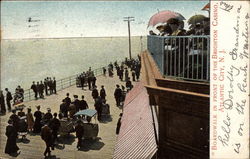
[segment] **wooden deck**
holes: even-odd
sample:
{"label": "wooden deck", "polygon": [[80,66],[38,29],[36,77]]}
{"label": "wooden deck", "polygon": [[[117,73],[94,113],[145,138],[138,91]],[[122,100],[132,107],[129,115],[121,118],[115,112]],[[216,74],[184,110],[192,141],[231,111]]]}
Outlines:
{"label": "wooden deck", "polygon": [[[60,159],[78,159],[82,158],[89,159],[107,159],[112,158],[113,153],[116,140],[116,136],[115,132],[116,128],[116,124],[119,117],[119,115],[122,110],[115,106],[114,92],[116,84],[121,84],[125,86],[125,82],[120,81],[116,75],[112,78],[104,76],[98,76],[97,79],[97,84],[98,90],[100,90],[100,86],[104,85],[107,95],[106,99],[108,104],[110,104],[110,111],[112,120],[105,123],[99,123],[99,132],[98,136],[99,138],[95,141],[87,141],[83,143],[83,147],[79,152],[76,147],[77,141],[74,135],[76,133],[72,133],[68,139],[63,140],[64,144],[60,143],[51,154],[53,154],[51,158]],[[46,112],[48,107],[52,109],[52,113],[59,111],[59,106],[61,102],[65,97],[68,91],[72,100],[74,94],[78,95],[81,100],[81,95],[85,95],[85,100],[87,101],[90,108],[94,110],[94,101],[91,95],[91,91],[87,90],[87,88],[83,91],[82,89],[75,86],[72,86],[61,91],[59,91],[57,95],[46,96],[45,99],[40,99],[35,101],[25,102],[26,108],[31,107],[33,114],[35,110],[35,106],[40,105],[42,112]],[[17,142],[21,152],[17,157],[12,157],[19,159],[37,159],[44,158],[43,153],[45,149],[45,144],[41,139],[40,135],[28,135],[27,138],[28,139],[27,143]],[[7,113],[6,115],[0,117],[0,159],[8,158],[13,158],[4,153],[4,150],[6,142],[5,129],[7,125],[7,121],[11,113]],[[24,110],[26,113],[26,109]]]}

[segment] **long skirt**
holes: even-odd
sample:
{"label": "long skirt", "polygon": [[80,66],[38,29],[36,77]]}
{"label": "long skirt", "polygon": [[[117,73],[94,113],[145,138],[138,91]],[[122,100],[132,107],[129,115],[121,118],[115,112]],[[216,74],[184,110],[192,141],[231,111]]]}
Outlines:
{"label": "long skirt", "polygon": [[9,137],[7,140],[5,149],[5,153],[9,154],[16,153],[19,149],[16,143],[16,138],[14,137]]}

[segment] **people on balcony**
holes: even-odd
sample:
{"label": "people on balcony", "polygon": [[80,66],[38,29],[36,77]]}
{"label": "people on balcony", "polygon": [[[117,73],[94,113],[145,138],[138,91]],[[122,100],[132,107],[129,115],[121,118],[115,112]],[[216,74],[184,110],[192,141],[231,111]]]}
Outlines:
{"label": "people on balcony", "polygon": [[177,19],[171,18],[170,20],[169,18],[168,24],[171,30],[171,32],[170,36],[184,36],[186,31],[183,29],[184,25],[184,23],[183,23]]}

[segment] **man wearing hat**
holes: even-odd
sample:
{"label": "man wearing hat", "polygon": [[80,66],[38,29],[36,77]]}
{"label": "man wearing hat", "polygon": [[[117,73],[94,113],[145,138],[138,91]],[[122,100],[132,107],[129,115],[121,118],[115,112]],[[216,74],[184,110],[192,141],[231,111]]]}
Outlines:
{"label": "man wearing hat", "polygon": [[7,137],[7,140],[5,148],[5,153],[9,154],[13,154],[18,152],[17,151],[19,150],[19,148],[16,143],[17,135],[18,137],[17,131],[13,125],[13,121],[11,120],[8,121],[8,126],[6,128],[6,133],[5,133]]}
{"label": "man wearing hat", "polygon": [[54,118],[52,119],[51,120],[49,124],[50,129],[51,127],[52,133],[52,143],[55,144],[55,142],[57,139],[58,131],[59,129],[61,124],[60,123],[59,119],[57,119],[57,113],[55,113],[53,114]]}
{"label": "man wearing hat", "polygon": [[116,88],[114,94],[115,99],[116,101],[116,105],[119,106],[120,106],[121,98],[122,94],[122,90],[121,90],[119,85],[117,83]]}
{"label": "man wearing hat", "polygon": [[76,108],[76,112],[78,112],[81,106],[81,104],[79,100],[78,99],[78,95],[74,95],[74,99],[73,104],[74,104]]}
{"label": "man wearing hat", "polygon": [[167,22],[170,27],[172,32],[171,35],[172,36],[184,36],[185,34],[184,30],[182,29],[181,29],[180,25],[181,27],[181,23],[178,19],[172,18],[167,21],[169,22]]}
{"label": "man wearing hat", "polygon": [[92,96],[94,100],[99,96],[99,95],[96,85],[92,91]]}
{"label": "man wearing hat", "polygon": [[45,157],[48,153],[48,157],[49,156],[51,155],[51,151],[50,148],[51,146],[53,151],[54,148],[52,142],[52,131],[49,127],[47,123],[42,127],[41,133],[41,137],[44,141],[46,145],[46,148],[44,154]]}
{"label": "man wearing hat", "polygon": [[53,117],[51,111],[51,109],[49,108],[47,108],[47,113],[45,114],[43,119],[45,123],[51,122],[50,121]]}
{"label": "man wearing hat", "polygon": [[34,80],[32,85],[31,86],[32,91],[33,89],[35,99],[37,99],[37,93],[38,95],[37,89],[38,91],[37,85],[36,85]]}
{"label": "man wearing hat", "polygon": [[83,110],[88,108],[88,104],[87,103],[84,99],[84,95],[82,95],[82,100],[80,102],[80,108],[78,109]]}
{"label": "man wearing hat", "polygon": [[19,128],[19,120],[20,120],[18,116],[17,114],[16,116],[16,111],[14,108],[12,111],[12,116],[11,114],[10,118],[13,122],[13,126],[14,126],[17,132],[18,132]]}
{"label": "man wearing hat", "polygon": [[11,110],[11,103],[10,102],[13,98],[10,91],[9,92],[8,88],[5,88],[6,94],[6,99],[7,105],[9,110]]}
{"label": "man wearing hat", "polygon": [[84,131],[83,124],[82,126],[82,121],[80,120],[78,120],[76,126],[75,125],[76,136],[78,139],[77,146],[78,150],[81,148],[82,144],[82,139]]}
{"label": "man wearing hat", "polygon": [[106,92],[103,85],[101,87],[100,94],[101,98],[105,100],[106,94]]}

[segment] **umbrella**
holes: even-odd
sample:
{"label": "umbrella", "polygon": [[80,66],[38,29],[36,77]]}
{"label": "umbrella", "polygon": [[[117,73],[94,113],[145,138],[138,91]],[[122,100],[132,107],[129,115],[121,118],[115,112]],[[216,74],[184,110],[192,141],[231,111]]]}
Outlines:
{"label": "umbrella", "polygon": [[82,110],[76,113],[74,116],[81,115],[85,115],[91,117],[92,117],[98,112],[96,110],[90,109],[84,109],[86,110]]}
{"label": "umbrella", "polygon": [[195,15],[189,18],[188,23],[190,25],[194,25],[198,23],[200,23],[207,17],[203,15],[198,14],[200,15]]}
{"label": "umbrella", "polygon": [[167,10],[164,11],[162,11],[153,15],[150,19],[148,23],[148,27],[150,26],[154,26],[160,23],[166,23],[169,19],[174,18],[179,20],[181,21],[186,19],[180,14],[179,13]]}

